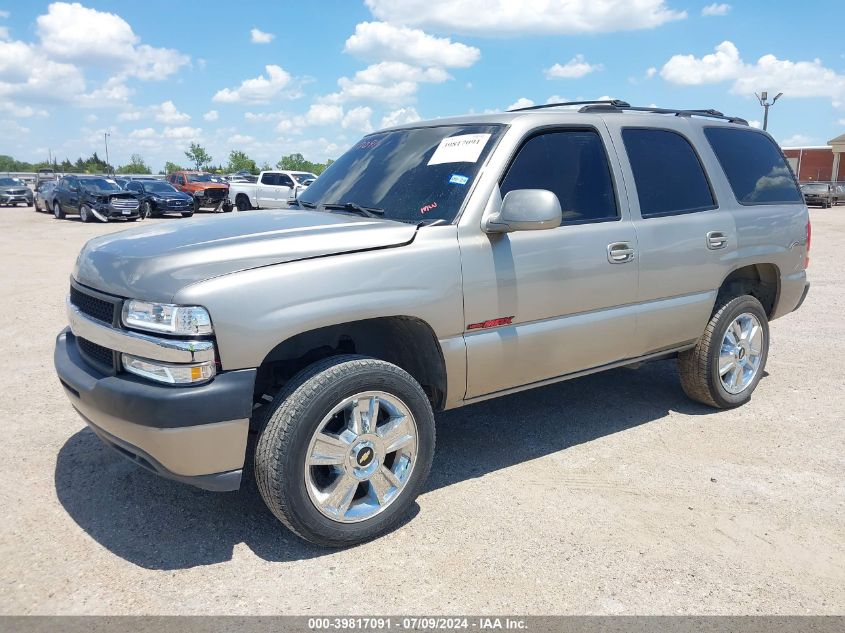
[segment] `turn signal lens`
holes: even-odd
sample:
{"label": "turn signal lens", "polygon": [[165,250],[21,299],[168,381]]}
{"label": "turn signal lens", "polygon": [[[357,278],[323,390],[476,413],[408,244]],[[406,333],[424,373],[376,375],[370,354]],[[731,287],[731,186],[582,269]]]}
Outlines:
{"label": "turn signal lens", "polygon": [[163,363],[137,357],[127,354],[122,354],[122,364],[126,371],[151,380],[168,384],[181,385],[205,382],[212,379],[216,374],[216,365],[211,361],[193,365],[184,365]]}

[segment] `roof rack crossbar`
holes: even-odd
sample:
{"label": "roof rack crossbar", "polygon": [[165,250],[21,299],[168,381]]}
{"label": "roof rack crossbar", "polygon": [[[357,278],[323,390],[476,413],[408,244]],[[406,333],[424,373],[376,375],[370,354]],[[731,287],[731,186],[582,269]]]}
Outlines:
{"label": "roof rack crossbar", "polygon": [[732,116],[728,116],[714,109],[672,109],[652,107],[633,107],[629,105],[619,105],[612,103],[604,102],[606,103],[586,104],[578,111],[583,112],[611,112],[626,111],[647,112],[661,114],[672,114],[676,116],[687,117],[694,116],[712,118],[740,124],[748,126],[748,122],[743,118]]}
{"label": "roof rack crossbar", "polygon": [[627,109],[631,108],[630,104],[621,100],[616,99],[612,100],[590,100],[584,101],[562,102],[550,103],[519,108],[508,110],[508,112],[516,112],[527,111],[551,108],[565,106],[577,106],[606,105],[611,106],[616,108]]}

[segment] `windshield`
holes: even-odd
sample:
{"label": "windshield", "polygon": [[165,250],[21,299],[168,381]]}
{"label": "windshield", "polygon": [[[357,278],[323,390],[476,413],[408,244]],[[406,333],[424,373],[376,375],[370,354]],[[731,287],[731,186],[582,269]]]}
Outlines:
{"label": "windshield", "polygon": [[298,197],[303,206],[353,203],[365,207],[383,210],[382,218],[414,223],[439,219],[450,223],[454,220],[480,168],[504,127],[500,125],[453,125],[396,130],[367,135],[336,161]]}
{"label": "windshield", "polygon": [[188,182],[214,182],[210,174],[188,174],[187,176]]}
{"label": "windshield", "polygon": [[291,174],[296,181],[300,184],[307,180],[314,180],[318,177],[313,173],[301,172],[297,172]]}
{"label": "windshield", "polygon": [[80,180],[80,185],[86,189],[92,190],[115,191],[121,191],[120,187],[113,179],[99,178],[93,178],[89,179]]}
{"label": "windshield", "polygon": [[824,184],[810,184],[806,185],[802,185],[801,188],[802,190],[807,192],[822,193],[826,193],[828,190],[828,186]]}
{"label": "windshield", "polygon": [[11,178],[3,177],[5,178],[0,178],[0,186],[16,186],[20,184],[14,180],[16,179]]}
{"label": "windshield", "polygon": [[173,193],[178,192],[173,186],[166,182],[160,181],[150,181],[143,183],[143,187],[146,191],[164,193]]}

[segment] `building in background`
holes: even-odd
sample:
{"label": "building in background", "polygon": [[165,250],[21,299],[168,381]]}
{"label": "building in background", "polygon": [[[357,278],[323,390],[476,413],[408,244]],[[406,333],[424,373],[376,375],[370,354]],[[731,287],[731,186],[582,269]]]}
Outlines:
{"label": "building in background", "polygon": [[827,142],[826,146],[791,147],[782,149],[800,182],[818,181],[825,182],[845,182],[845,156],[845,133]]}

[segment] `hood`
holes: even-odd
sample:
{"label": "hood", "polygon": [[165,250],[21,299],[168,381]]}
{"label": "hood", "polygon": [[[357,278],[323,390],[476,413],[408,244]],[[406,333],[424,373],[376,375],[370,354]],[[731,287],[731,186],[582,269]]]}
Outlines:
{"label": "hood", "polygon": [[0,185],[0,191],[4,192],[11,191],[23,191],[29,189],[24,185]]}
{"label": "hood", "polygon": [[227,189],[230,187],[226,184],[215,182],[189,182],[184,185],[181,185],[183,188],[191,190],[204,189]]}
{"label": "hood", "polygon": [[72,274],[80,283],[110,294],[169,303],[177,291],[193,283],[239,271],[308,258],[405,245],[413,241],[417,228],[409,224],[314,211],[289,209],[249,213],[236,213],[162,223],[103,236],[90,240],[81,251]]}
{"label": "hood", "polygon": [[98,189],[90,189],[86,188],[85,191],[86,195],[97,197],[107,197],[111,198],[115,197],[134,198],[136,197],[134,193],[125,191],[118,191]]}

